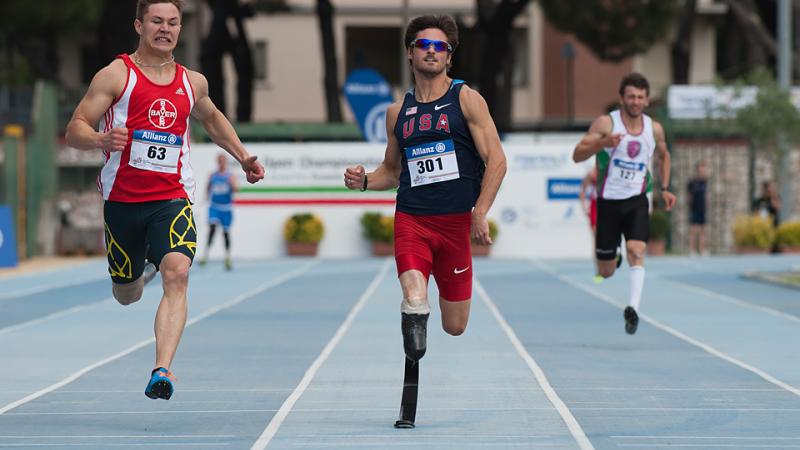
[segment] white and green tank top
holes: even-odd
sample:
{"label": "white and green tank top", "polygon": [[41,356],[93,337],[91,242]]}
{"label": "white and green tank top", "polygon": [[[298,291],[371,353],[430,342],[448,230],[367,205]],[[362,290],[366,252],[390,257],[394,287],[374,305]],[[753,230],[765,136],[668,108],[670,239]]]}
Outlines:
{"label": "white and green tank top", "polygon": [[643,128],[639,134],[633,134],[628,131],[622,120],[619,109],[610,113],[613,125],[612,134],[623,134],[622,141],[614,148],[605,148],[597,154],[598,180],[598,186],[599,198],[616,200],[630,198],[653,189],[650,171],[650,164],[655,148],[655,141],[652,118],[642,113]]}

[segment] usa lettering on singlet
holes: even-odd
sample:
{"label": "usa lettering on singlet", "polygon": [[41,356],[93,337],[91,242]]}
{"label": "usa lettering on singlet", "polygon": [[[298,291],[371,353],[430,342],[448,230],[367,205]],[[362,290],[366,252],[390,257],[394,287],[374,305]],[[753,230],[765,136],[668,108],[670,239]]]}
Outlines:
{"label": "usa lettering on singlet", "polygon": [[229,180],[231,175],[227,173],[214,173],[211,177],[209,184],[210,184],[210,192],[211,196],[210,201],[210,207],[219,210],[228,211],[232,209],[233,195],[233,190]]}
{"label": "usa lettering on singlet", "polygon": [[471,210],[479,194],[485,166],[477,151],[460,105],[459,96],[463,80],[453,80],[449,89],[441,98],[429,103],[417,102],[413,88],[406,93],[397,120],[394,131],[401,151],[402,163],[397,199],[397,211],[419,215],[432,215],[467,212]]}
{"label": "usa lettering on singlet", "polygon": [[127,128],[129,138],[124,150],[112,152],[104,149],[104,165],[98,178],[99,187],[105,200],[124,202],[141,202],[185,198],[194,203],[195,182],[189,159],[189,117],[195,101],[194,94],[186,69],[176,63],[176,75],[168,85],[155,84],[132,62],[127,54],[117,56],[126,64],[128,75],[124,90],[106,112],[99,125],[99,131],[106,132],[114,128]]}
{"label": "usa lettering on singlet", "polygon": [[636,134],[630,133],[623,122],[618,109],[610,113],[613,125],[612,134],[623,134],[622,140],[616,147],[603,149],[597,156],[599,179],[599,192],[600,198],[617,200],[630,198],[646,192],[650,178],[650,164],[655,148],[655,141],[652,118],[642,113],[643,126],[640,133]]}

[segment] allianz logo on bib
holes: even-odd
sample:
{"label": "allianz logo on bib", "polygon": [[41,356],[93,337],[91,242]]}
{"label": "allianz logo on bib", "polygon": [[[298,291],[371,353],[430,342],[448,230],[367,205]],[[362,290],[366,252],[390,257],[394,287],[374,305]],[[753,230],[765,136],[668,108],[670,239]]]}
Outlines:
{"label": "allianz logo on bib", "polygon": [[411,147],[407,149],[410,154],[407,156],[415,157],[422,156],[435,153],[443,153],[449,150],[448,141],[440,141],[435,143],[425,144],[415,147]]}
{"label": "allianz logo on bib", "polygon": [[147,130],[134,130],[133,135],[133,139],[136,140],[173,146],[178,146],[182,145],[182,138],[179,136],[172,133],[162,132]]}
{"label": "allianz logo on bib", "polygon": [[626,161],[618,159],[614,159],[613,162],[615,166],[623,169],[630,170],[642,171],[646,168],[646,164],[639,162],[634,162]]}

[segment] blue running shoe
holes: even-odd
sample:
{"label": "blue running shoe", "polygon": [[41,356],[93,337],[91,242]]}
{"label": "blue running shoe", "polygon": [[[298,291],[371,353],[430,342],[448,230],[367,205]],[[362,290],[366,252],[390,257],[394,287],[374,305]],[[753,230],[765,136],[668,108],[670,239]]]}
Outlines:
{"label": "blue running shoe", "polygon": [[176,381],[176,377],[167,369],[162,367],[158,367],[152,371],[151,378],[146,388],[145,393],[146,396],[152,399],[163,398],[161,399],[169,400],[173,392],[173,381]]}

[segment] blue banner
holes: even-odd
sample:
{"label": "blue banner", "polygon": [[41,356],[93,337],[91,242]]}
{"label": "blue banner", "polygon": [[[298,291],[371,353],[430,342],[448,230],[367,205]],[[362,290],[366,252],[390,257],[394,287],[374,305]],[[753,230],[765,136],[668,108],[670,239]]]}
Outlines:
{"label": "blue banner", "polygon": [[580,187],[582,180],[579,178],[552,178],[547,180],[548,185],[547,190],[547,196],[548,200],[575,200],[579,199]]}
{"label": "blue banner", "polygon": [[9,207],[5,205],[0,205],[0,267],[15,267],[17,263],[16,241],[13,224],[13,216]]}
{"label": "blue banner", "polygon": [[363,136],[367,142],[386,142],[386,110],[393,100],[391,87],[376,70],[361,68],[351,72],[344,85],[344,92],[351,109],[357,120]]}

